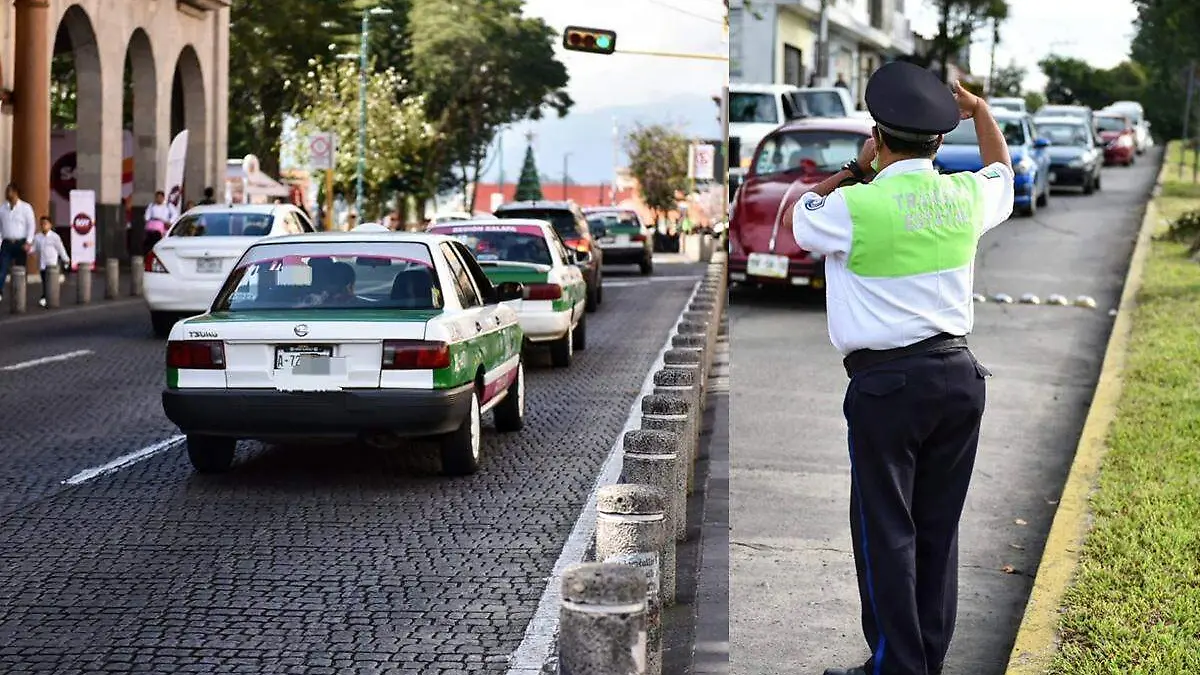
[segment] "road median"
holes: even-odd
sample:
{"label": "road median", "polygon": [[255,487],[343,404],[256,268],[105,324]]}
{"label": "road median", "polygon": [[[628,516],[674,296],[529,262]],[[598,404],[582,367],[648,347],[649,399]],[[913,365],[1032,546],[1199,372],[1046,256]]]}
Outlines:
{"label": "road median", "polygon": [[1181,181],[1169,159],[1178,155],[1178,145],[1172,144],[1145,212],[1094,395],[1005,674],[1009,675],[1117,673],[1200,673],[1200,569],[1196,564],[1200,539],[1200,502],[1196,498],[1200,469],[1200,351],[1194,326],[1200,325],[1200,265],[1188,259],[1186,244],[1156,239],[1155,235],[1182,213],[1200,208],[1200,188],[1193,187],[1191,172]]}

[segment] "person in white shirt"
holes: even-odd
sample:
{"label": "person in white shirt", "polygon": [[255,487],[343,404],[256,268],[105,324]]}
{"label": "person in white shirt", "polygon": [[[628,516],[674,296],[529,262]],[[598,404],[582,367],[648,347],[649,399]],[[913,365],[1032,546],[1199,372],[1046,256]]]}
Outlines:
{"label": "person in white shirt", "polygon": [[20,193],[16,183],[9,183],[6,188],[4,201],[0,206],[0,301],[5,287],[10,270],[16,265],[25,265],[27,253],[31,250],[36,228],[36,218],[31,205],[20,199]]}
{"label": "person in white shirt", "polygon": [[143,255],[147,254],[153,247],[165,234],[170,225],[174,223],[178,216],[176,208],[166,201],[166,197],[164,191],[156,191],[154,202],[147,207],[144,218],[145,224],[145,236],[143,244]]}
{"label": "person in white shirt", "polygon": [[70,265],[70,259],[60,236],[54,231],[52,220],[44,215],[39,222],[40,231],[34,238],[32,250],[37,255],[42,283],[42,295],[39,301],[41,307],[47,307],[47,289],[49,285],[51,274],[57,274],[59,265]]}

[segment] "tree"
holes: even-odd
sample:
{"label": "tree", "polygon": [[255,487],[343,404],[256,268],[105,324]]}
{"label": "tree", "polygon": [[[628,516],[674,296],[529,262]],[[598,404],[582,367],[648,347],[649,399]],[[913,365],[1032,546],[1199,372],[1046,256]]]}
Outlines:
{"label": "tree", "polygon": [[1185,37],[1200,32],[1200,4],[1190,0],[1134,0],[1138,13],[1136,32],[1131,45],[1131,58],[1143,68],[1148,83],[1140,99],[1158,136],[1174,138],[1180,135],[1190,65],[1200,59],[1200,42]]}
{"label": "tree", "polygon": [[1006,0],[929,0],[938,12],[938,31],[931,42],[930,59],[940,64],[940,70],[943,80],[947,79],[949,74],[949,65],[953,57],[969,47],[976,31],[991,23],[995,26],[1007,19],[1009,8]]}
{"label": "tree", "polygon": [[424,185],[431,191],[447,183],[462,188],[466,198],[473,199],[472,184],[476,182],[492,140],[502,126],[525,119],[540,119],[547,108],[564,117],[573,102],[564,89],[568,81],[566,67],[553,55],[557,32],[540,19],[522,15],[523,0],[456,0],[454,11],[448,11],[444,0],[413,0],[408,22],[412,79],[426,96],[426,109],[431,122],[441,132],[424,175]]}
{"label": "tree", "polygon": [[[366,195],[379,195],[396,177],[422,170],[432,147],[438,140],[438,135],[425,119],[425,102],[422,97],[411,95],[398,96],[396,92],[408,92],[408,84],[394,71],[388,70],[370,72],[367,82],[367,140],[364,185]],[[360,115],[359,110],[359,65],[354,62],[323,63],[313,63],[311,72],[297,87],[299,103],[295,112],[300,121],[296,130],[296,143],[290,150],[298,163],[306,162],[308,137],[316,131],[333,132],[338,142],[334,175],[337,184],[353,189],[357,170]]]}
{"label": "tree", "polygon": [[656,222],[659,215],[673,210],[677,203],[677,193],[688,190],[688,138],[678,131],[665,125],[638,125],[626,136],[625,143],[630,162],[630,171],[638,182],[643,200],[654,213]]}
{"label": "tree", "polygon": [[990,87],[992,96],[1001,97],[1017,97],[1021,96],[1023,82],[1028,72],[1013,61],[1007,66],[996,69]]}
{"label": "tree", "polygon": [[1027,110],[1031,113],[1035,113],[1046,104],[1045,96],[1039,92],[1028,92],[1024,94],[1024,98]]}
{"label": "tree", "polygon": [[1138,64],[1126,61],[1110,69],[1096,69],[1082,60],[1066,57],[1050,56],[1038,63],[1048,80],[1045,91],[1047,102],[1055,104],[1083,104],[1098,110],[1117,100],[1137,100],[1143,97],[1147,84],[1145,72]]}
{"label": "tree", "polygon": [[253,153],[260,157],[263,170],[269,174],[278,173],[278,152],[284,114],[295,108],[299,89],[296,85],[306,76],[311,59],[331,59],[341,47],[329,48],[335,36],[348,31],[354,17],[351,0],[306,0],[302,2],[284,2],[280,0],[238,0],[232,3],[229,32],[229,110],[238,112],[229,118],[229,152],[233,157]]}
{"label": "tree", "polygon": [[532,145],[528,145],[525,156],[522,171],[516,189],[514,197],[514,201],[535,201],[543,199],[539,175],[534,156]]}

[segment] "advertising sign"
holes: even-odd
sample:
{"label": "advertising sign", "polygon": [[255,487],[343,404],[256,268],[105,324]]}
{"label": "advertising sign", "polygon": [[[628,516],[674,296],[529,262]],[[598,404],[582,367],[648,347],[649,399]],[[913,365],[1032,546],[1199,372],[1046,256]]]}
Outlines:
{"label": "advertising sign", "polygon": [[[73,213],[70,207],[70,193],[77,188],[76,169],[77,160],[76,135],[75,130],[54,130],[51,136],[51,172],[50,181],[52,210],[56,227],[69,227]],[[121,194],[123,199],[133,195],[134,183],[134,152],[135,138],[131,131],[125,131],[123,139],[122,186]]]}
{"label": "advertising sign", "polygon": [[89,263],[94,265],[96,261],[96,203],[95,192],[91,190],[71,190],[69,202],[71,218],[70,225],[70,254],[72,267],[76,269],[80,263]]}
{"label": "advertising sign", "polygon": [[689,147],[689,178],[700,181],[710,181],[715,179],[715,146],[707,144],[696,144]]}
{"label": "advertising sign", "polygon": [[164,181],[165,191],[168,203],[175,207],[177,213],[182,211],[185,168],[189,133],[186,129],[179,133],[171,143],[166,164]]}
{"label": "advertising sign", "polygon": [[336,148],[335,140],[333,134],[325,132],[313,133],[309,138],[309,168],[314,171],[321,170],[329,170],[334,168]]}

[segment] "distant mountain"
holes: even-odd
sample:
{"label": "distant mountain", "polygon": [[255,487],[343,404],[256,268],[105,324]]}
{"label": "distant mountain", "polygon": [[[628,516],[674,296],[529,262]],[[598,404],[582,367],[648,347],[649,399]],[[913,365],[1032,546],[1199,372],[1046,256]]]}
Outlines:
{"label": "distant mountain", "polygon": [[[705,94],[675,96],[649,105],[618,105],[580,113],[571,113],[565,118],[555,118],[520,124],[507,131],[502,138],[503,153],[494,150],[491,165],[482,178],[482,182],[497,183],[500,173],[500,157],[503,157],[503,175],[506,183],[515,183],[519,177],[527,144],[526,131],[534,131],[533,145],[539,173],[561,181],[565,153],[569,153],[567,168],[571,182],[577,184],[610,183],[612,179],[614,147],[613,126],[615,117],[623,137],[637,123],[656,123],[675,124],[687,135],[703,139],[719,138],[718,110],[711,97]],[[626,166],[627,158],[622,147],[618,154],[619,166]]]}

